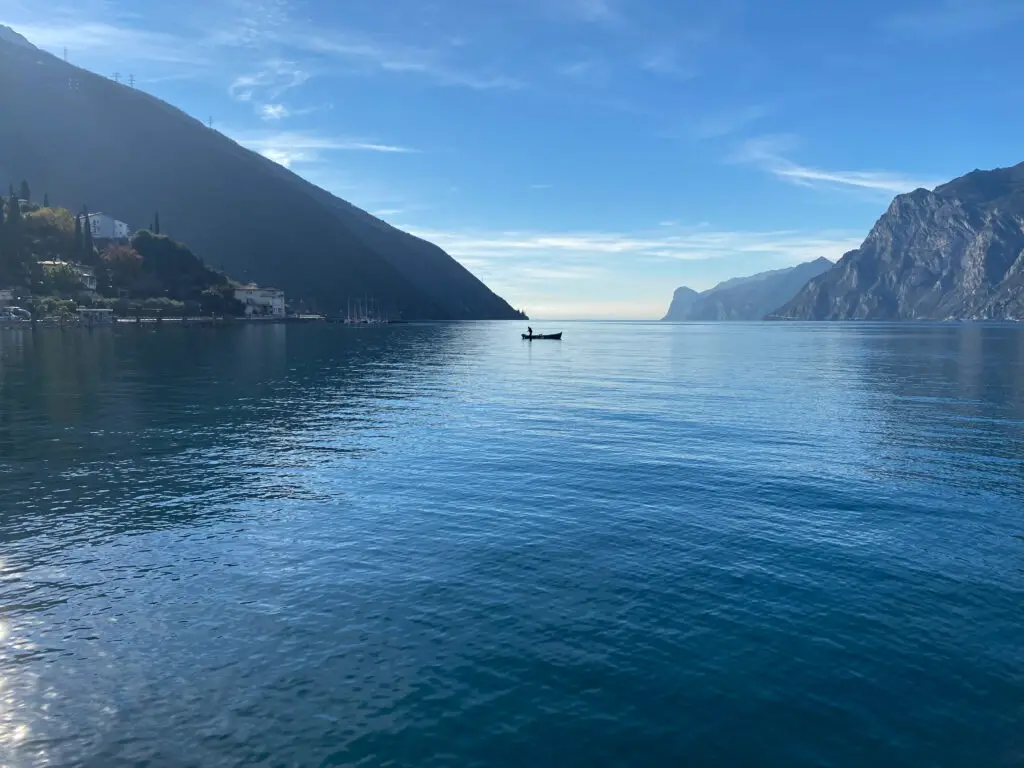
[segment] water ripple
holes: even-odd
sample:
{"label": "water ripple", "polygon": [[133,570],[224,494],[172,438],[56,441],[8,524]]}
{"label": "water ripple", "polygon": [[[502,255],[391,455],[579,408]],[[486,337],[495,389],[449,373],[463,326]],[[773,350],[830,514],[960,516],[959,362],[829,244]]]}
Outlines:
{"label": "water ripple", "polygon": [[1024,336],[1016,327],[959,325],[723,325],[567,324],[562,344],[522,344],[513,325],[478,324],[358,329],[272,326],[204,331],[0,332],[0,766],[208,766],[1019,765],[1024,757],[1020,604],[1024,598]]}

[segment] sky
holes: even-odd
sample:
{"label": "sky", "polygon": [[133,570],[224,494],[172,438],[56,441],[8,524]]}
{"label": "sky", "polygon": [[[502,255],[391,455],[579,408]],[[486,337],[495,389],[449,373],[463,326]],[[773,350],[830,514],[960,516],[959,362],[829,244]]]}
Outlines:
{"label": "sky", "polygon": [[135,84],[348,201],[443,247],[510,303],[539,318],[657,318],[665,313],[674,289],[684,284],[701,291],[727,278],[788,266],[823,256],[833,259],[858,246],[895,194],[930,187],[973,170],[1024,162],[1024,81],[1017,76],[1024,0],[436,0],[72,0],[0,0],[0,21],[73,64]]}

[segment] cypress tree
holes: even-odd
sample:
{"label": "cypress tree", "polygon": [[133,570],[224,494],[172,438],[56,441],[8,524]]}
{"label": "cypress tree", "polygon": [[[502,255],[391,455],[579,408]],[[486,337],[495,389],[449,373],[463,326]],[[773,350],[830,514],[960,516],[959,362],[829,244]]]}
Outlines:
{"label": "cypress tree", "polygon": [[29,185],[27,180],[22,180],[20,187],[20,197],[27,202],[31,202],[31,193]]}
{"label": "cypress tree", "polygon": [[87,207],[83,208],[83,250],[86,263],[91,263],[94,257],[95,252],[91,228],[91,224]]}
{"label": "cypress tree", "polygon": [[8,202],[7,219],[7,229],[12,232],[19,230],[22,219],[20,207],[17,197],[12,194]]}
{"label": "cypress tree", "polygon": [[5,224],[5,220],[4,205],[1,197],[0,199],[0,281],[5,280],[8,270],[6,255],[8,253],[7,242],[7,234]]}
{"label": "cypress tree", "polygon": [[160,233],[160,222],[159,211],[156,210],[154,220],[154,231],[153,229],[154,234],[159,235]]}
{"label": "cypress tree", "polygon": [[48,195],[49,194],[44,192],[43,205],[44,208],[49,208],[50,206]]}
{"label": "cypress tree", "polygon": [[3,228],[3,237],[5,241],[6,270],[10,278],[21,278],[23,250],[22,233],[22,219],[19,202],[16,195],[12,194],[8,200],[6,221]]}
{"label": "cypress tree", "polygon": [[83,231],[81,215],[76,215],[75,220],[74,247],[74,258],[79,261],[83,256],[84,250]]}

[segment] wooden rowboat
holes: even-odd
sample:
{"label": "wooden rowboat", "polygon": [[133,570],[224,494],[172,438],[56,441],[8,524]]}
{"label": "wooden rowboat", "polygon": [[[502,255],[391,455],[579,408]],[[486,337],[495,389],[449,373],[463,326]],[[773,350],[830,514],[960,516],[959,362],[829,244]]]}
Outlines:
{"label": "wooden rowboat", "polygon": [[522,338],[525,340],[561,340],[562,332],[552,334],[533,334],[532,336],[528,334],[522,334]]}

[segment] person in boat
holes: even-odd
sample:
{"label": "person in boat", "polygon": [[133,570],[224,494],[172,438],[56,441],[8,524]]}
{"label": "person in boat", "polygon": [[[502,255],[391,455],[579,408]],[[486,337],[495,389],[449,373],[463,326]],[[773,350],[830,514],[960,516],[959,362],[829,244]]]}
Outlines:
{"label": "person in boat", "polygon": [[532,337],[533,336],[533,332],[532,327],[528,327],[528,336]]}

